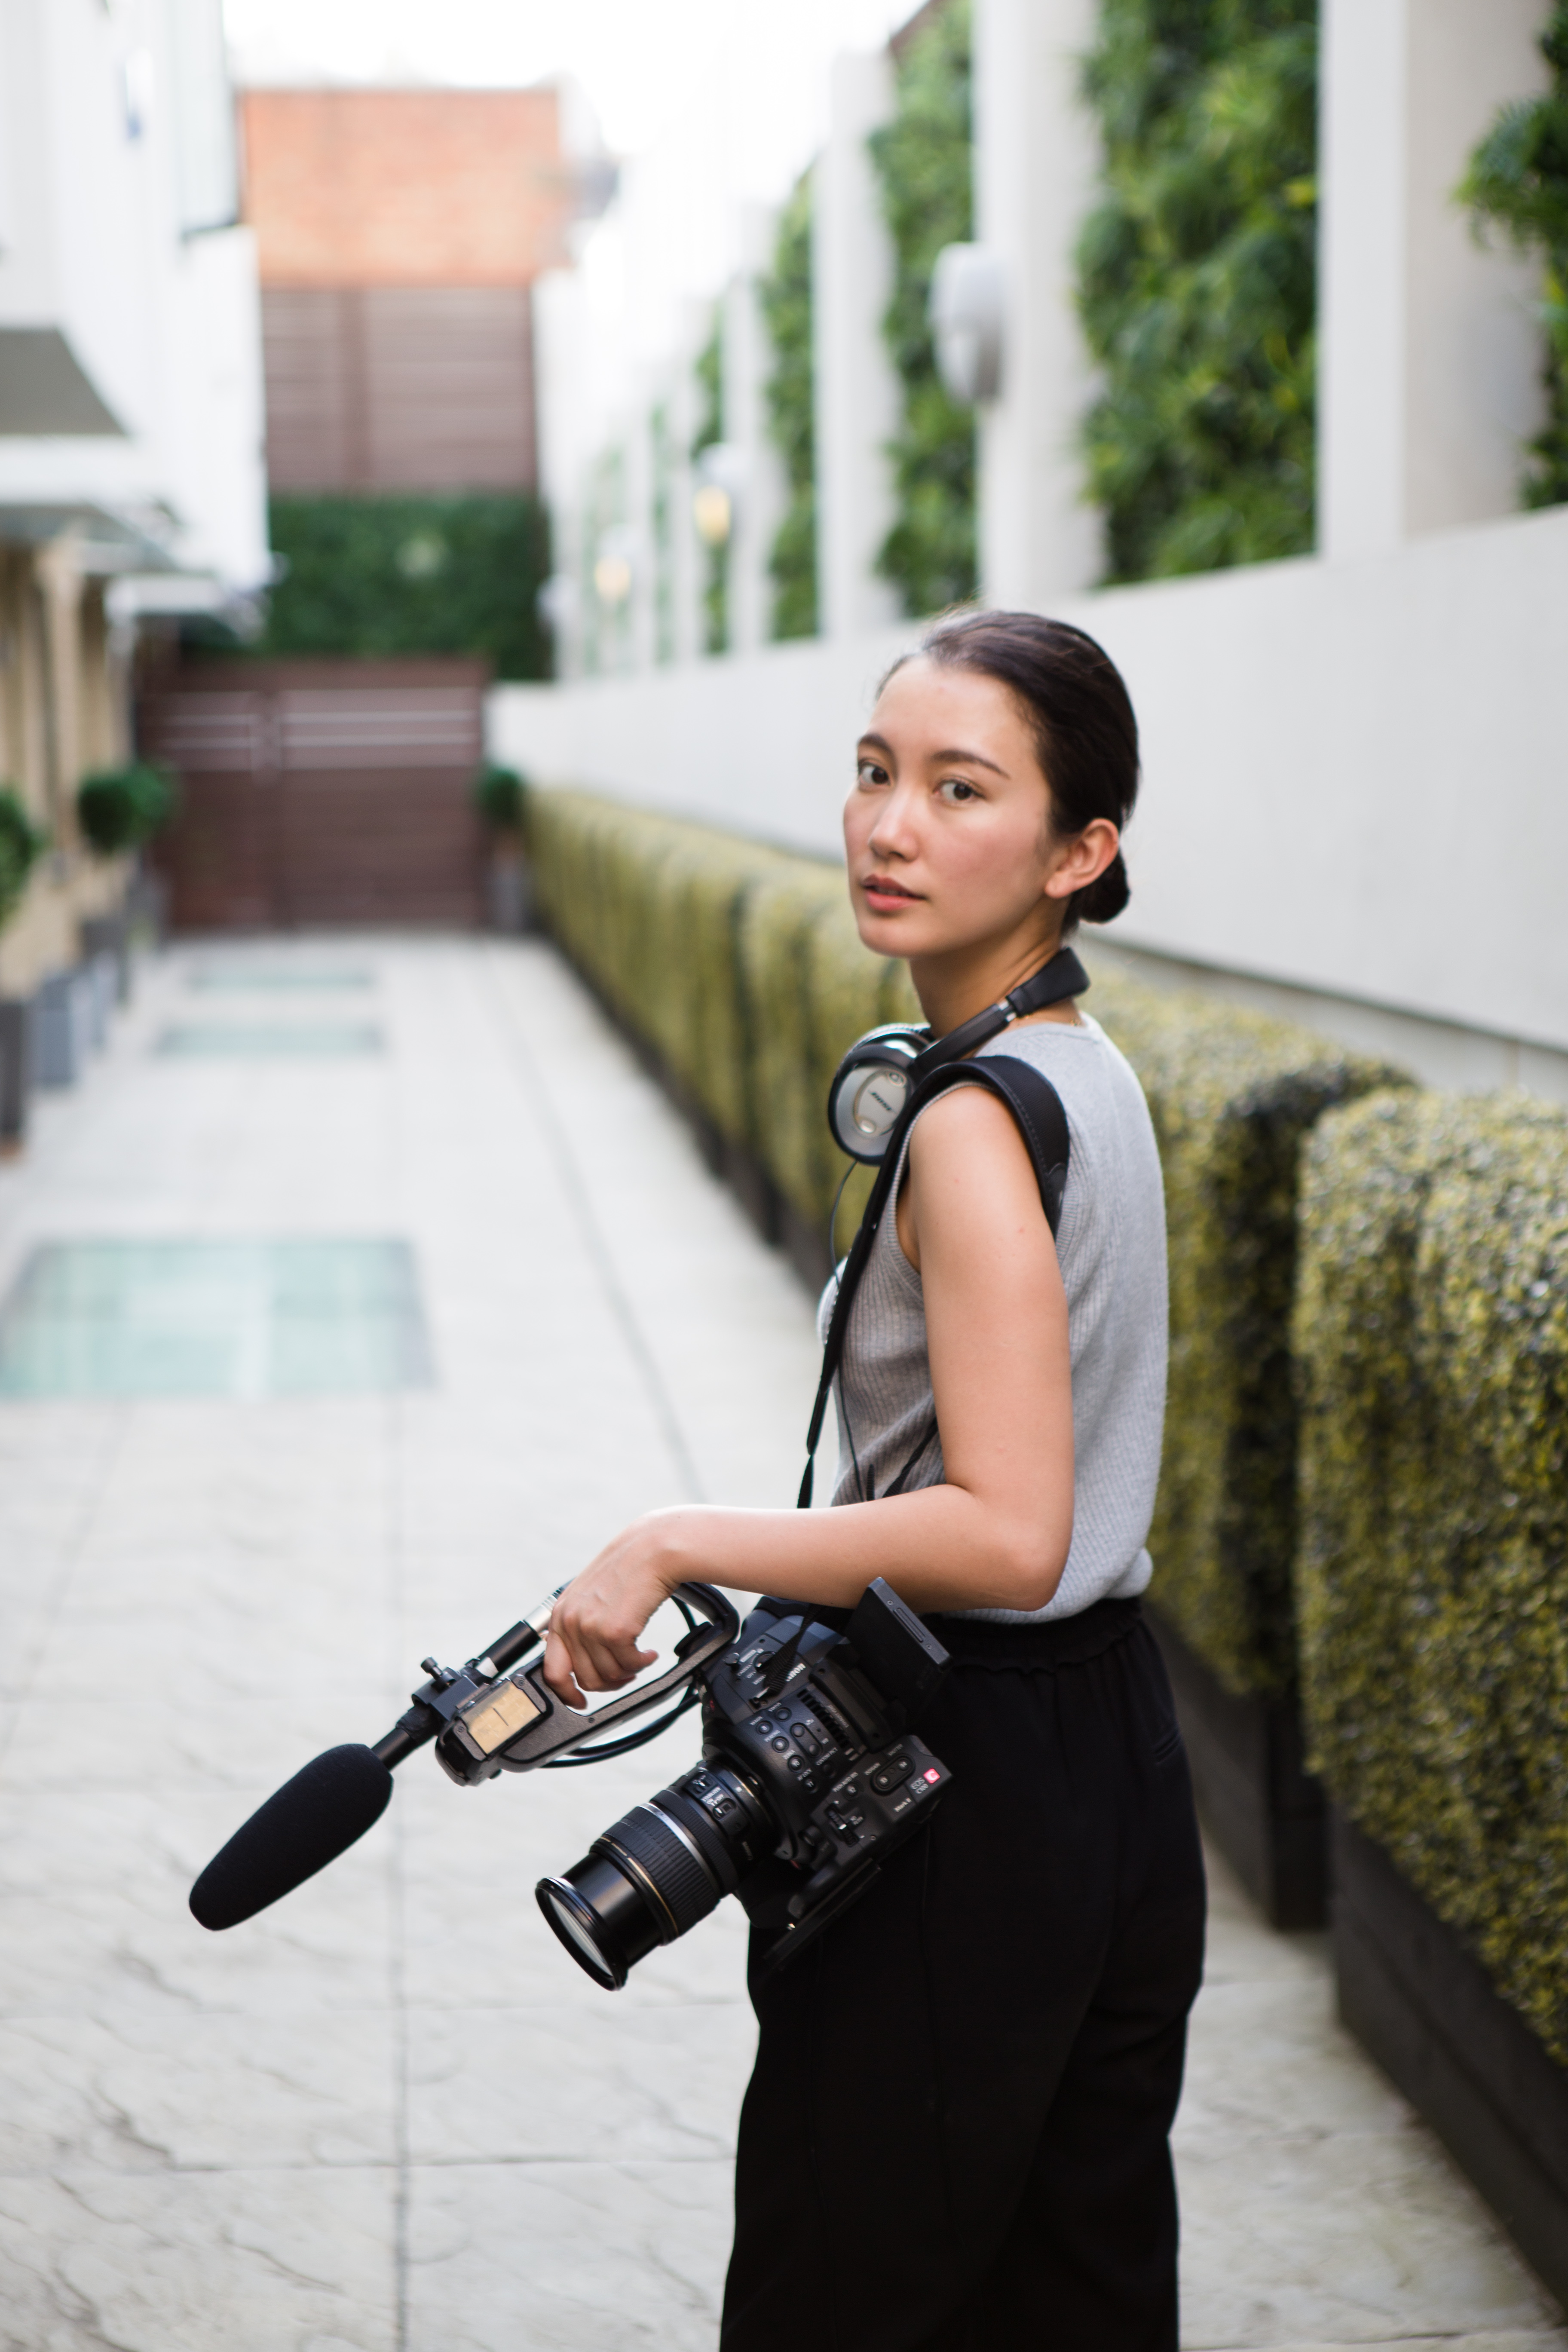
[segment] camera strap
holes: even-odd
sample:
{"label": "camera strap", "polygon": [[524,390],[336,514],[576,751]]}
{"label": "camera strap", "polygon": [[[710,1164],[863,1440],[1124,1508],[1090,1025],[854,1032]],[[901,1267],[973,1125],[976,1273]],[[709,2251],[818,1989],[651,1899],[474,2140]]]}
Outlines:
{"label": "camera strap", "polygon": [[[1047,1223],[1054,1240],[1058,1230],[1070,1154],[1070,1135],[1066,1113],[1056,1088],[1031,1064],[1013,1055],[989,1055],[983,1059],[962,1061],[933,1069],[912,1092],[891,1133],[840,1276],[824,1347],[822,1367],[807,1433],[807,1456],[796,1507],[811,1507],[815,1459],[834,1381],[841,1367],[851,1307],[901,1167],[904,1143],[914,1120],[938,1096],[962,1085],[977,1085],[1004,1102],[1018,1127],[1031,1160]],[[894,1485],[900,1486],[931,1441],[928,1434]]]}

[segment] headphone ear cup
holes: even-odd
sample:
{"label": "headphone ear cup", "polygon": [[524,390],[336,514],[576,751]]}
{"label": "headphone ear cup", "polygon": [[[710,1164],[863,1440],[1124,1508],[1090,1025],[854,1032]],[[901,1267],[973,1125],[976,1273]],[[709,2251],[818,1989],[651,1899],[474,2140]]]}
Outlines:
{"label": "headphone ear cup", "polygon": [[827,1108],[828,1121],[835,1142],[847,1156],[863,1164],[877,1165],[885,1156],[889,1139],[907,1100],[910,1066],[929,1039],[926,1034],[902,1024],[889,1024],[867,1034],[844,1055],[831,1086]]}

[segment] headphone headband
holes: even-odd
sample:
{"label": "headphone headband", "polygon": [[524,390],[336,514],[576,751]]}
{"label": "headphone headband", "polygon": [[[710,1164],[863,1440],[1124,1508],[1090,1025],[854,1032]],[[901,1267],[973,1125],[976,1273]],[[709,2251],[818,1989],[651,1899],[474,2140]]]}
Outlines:
{"label": "headphone headband", "polygon": [[873,1165],[881,1160],[897,1118],[912,1089],[935,1070],[964,1057],[1020,1018],[1086,991],[1089,977],[1071,948],[1063,947],[1018,987],[940,1039],[932,1040],[928,1030],[897,1023],[874,1029],[856,1043],[841,1061],[828,1095],[828,1120],[835,1140],[852,1159]]}

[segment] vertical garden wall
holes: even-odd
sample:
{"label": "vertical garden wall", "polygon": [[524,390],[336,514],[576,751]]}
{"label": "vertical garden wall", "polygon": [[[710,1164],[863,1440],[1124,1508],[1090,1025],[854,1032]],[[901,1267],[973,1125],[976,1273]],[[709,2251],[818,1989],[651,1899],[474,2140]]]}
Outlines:
{"label": "vertical garden wall", "polygon": [[1087,491],[1105,514],[1110,580],[1135,581],[1301,553],[1314,543],[1314,470],[1317,7],[1314,0],[1101,0],[1099,36],[1085,68],[1085,92],[1100,127],[1104,157],[1101,193],[1081,235],[1079,260],[1080,316],[1103,385],[1083,428]]}
{"label": "vertical garden wall", "polygon": [[773,353],[765,396],[769,434],[783,464],[787,502],[768,558],[773,597],[771,634],[776,641],[813,636],[817,625],[811,225],[812,175],[808,172],[799,179],[780,220],[771,271],[758,290]]}
{"label": "vertical garden wall", "polygon": [[884,334],[901,387],[901,417],[891,447],[898,514],[879,552],[878,571],[900,591],[906,614],[918,616],[973,596],[976,587],[974,417],[952,401],[940,379],[927,311],[936,256],[946,244],[967,241],[973,231],[970,0],[949,0],[944,9],[922,22],[897,58],[895,115],[869,142],[895,256],[895,289],[884,320]]}

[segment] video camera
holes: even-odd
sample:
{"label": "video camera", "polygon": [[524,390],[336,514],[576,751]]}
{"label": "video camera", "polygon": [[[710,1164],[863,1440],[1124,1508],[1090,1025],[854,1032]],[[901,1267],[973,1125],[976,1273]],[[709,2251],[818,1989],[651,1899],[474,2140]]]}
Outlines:
{"label": "video camera", "polygon": [[[688,1624],[668,1669],[584,1717],[565,1707],[542,1678],[552,1597],[460,1670],[421,1662],[428,1677],[394,1728],[373,1747],[347,1745],[324,1752],[268,1799],[207,1865],[189,1897],[196,1920],[216,1931],[248,1919],[334,1860],[379,1820],[392,1793],[392,1769],[428,1744],[451,1779],[470,1787],[507,1772],[591,1764],[646,1744],[695,1704],[702,1708],[702,1760],[610,1826],[576,1864],[535,1889],[543,1916],[570,1955],[602,1986],[618,1989],[646,1953],[683,1935],[733,1892],[764,1935],[763,1972],[781,1966],[862,1893],[889,1854],[922,1822],[952,1776],[910,1728],[946,1672],[947,1652],[883,1580],[875,1581],[840,1629],[792,1603],[766,1599],[743,1620],[714,1587],[685,1583],[671,1596]],[[605,1739],[610,1728],[646,1715],[677,1694],[673,1706],[635,1733]]]}

